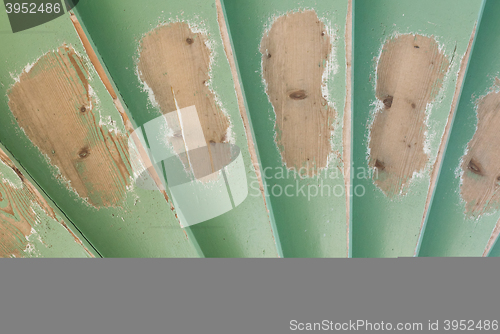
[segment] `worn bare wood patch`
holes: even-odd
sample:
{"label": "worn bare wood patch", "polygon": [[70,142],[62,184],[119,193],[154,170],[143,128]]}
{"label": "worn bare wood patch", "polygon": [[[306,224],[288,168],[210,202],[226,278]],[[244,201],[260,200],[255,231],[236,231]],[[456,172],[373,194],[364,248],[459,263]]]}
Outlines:
{"label": "worn bare wood patch", "polygon": [[17,189],[6,182],[0,182],[0,257],[22,257],[22,253],[26,247],[28,242],[27,238],[31,233],[32,224],[34,223],[36,218],[31,208],[31,194],[25,189]]}
{"label": "worn bare wood patch", "polygon": [[484,97],[478,102],[477,115],[478,122],[476,131],[472,139],[469,143],[467,153],[463,156],[461,166],[463,171],[460,191],[461,197],[465,200],[466,204],[465,210],[467,214],[476,216],[486,211],[492,210],[500,208],[500,134],[499,130],[500,124],[500,92],[492,91]]}
{"label": "worn bare wood patch", "polygon": [[276,116],[275,129],[277,133],[276,139],[284,163],[290,168],[300,169],[305,167],[307,175],[313,176],[322,168],[326,167],[328,156],[332,149],[330,142],[335,114],[334,109],[329,106],[321,91],[322,83],[322,77],[331,48],[330,38],[323,23],[319,19],[314,11],[305,11],[294,13],[290,13],[276,19],[271,28],[264,36],[261,43],[263,77],[267,85],[266,91],[273,106]]}
{"label": "worn bare wood patch", "polygon": [[[87,54],[98,74],[112,98],[115,106],[119,112],[123,121],[125,128],[129,134],[133,134],[134,128],[122,104],[118,98],[108,77],[107,76],[105,71],[90,43],[81,25],[76,17],[73,13],[70,13],[70,17],[77,33],[81,40]],[[169,198],[158,175],[155,170],[150,170],[150,174],[151,176],[163,195],[165,199],[170,205],[172,210],[174,210],[173,205],[169,200]],[[148,156],[141,143],[136,136],[132,136],[132,139],[139,150],[141,155],[141,159],[149,166],[151,163]],[[184,230],[185,235],[188,236]]]}
{"label": "worn bare wood patch", "polygon": [[10,107],[20,126],[29,138],[50,160],[59,170],[60,174],[69,182],[69,186],[81,197],[87,199],[90,204],[96,207],[118,205],[126,196],[126,187],[130,181],[130,164],[127,153],[127,140],[125,135],[108,131],[98,124],[94,112],[95,102],[91,94],[87,71],[80,58],[73,49],[67,46],[62,46],[56,51],[47,53],[38,60],[28,72],[23,72],[8,94]]}
{"label": "worn bare wood patch", "polygon": [[383,107],[377,111],[371,129],[369,146],[370,150],[370,158],[369,165],[377,169],[373,182],[388,196],[392,196],[402,193],[415,172],[424,170],[428,157],[424,150],[424,146],[426,126],[425,121],[426,116],[425,112],[427,103],[432,102],[442,86],[442,82],[449,66],[449,62],[433,38],[419,35],[402,35],[388,41],[384,46],[377,68],[377,74],[376,97],[383,103]]}
{"label": "worn bare wood patch", "polygon": [[[19,178],[22,184],[20,187],[14,186],[10,183],[0,178],[0,258],[11,257],[22,257],[27,246],[28,242],[27,238],[32,234],[32,228],[36,223],[37,217],[33,208],[36,204],[52,219],[57,220],[56,214],[47,202],[36,189],[23,175],[15,166],[6,154],[0,149],[0,163],[4,164],[13,170]],[[88,253],[81,241],[69,230],[63,221],[59,221],[73,236],[76,242],[83,246]]]}
{"label": "worn bare wood patch", "polygon": [[195,174],[207,175],[207,168],[212,172],[216,171],[211,161],[212,157],[211,144],[228,142],[227,133],[230,124],[229,120],[216,102],[214,94],[208,86],[210,65],[210,50],[205,43],[208,36],[192,31],[186,22],[176,22],[156,28],[144,36],[140,43],[140,53],[138,65],[139,78],[150,87],[161,110],[164,114],[194,105],[196,108],[204,139],[207,145],[207,154],[196,161],[193,169]]}

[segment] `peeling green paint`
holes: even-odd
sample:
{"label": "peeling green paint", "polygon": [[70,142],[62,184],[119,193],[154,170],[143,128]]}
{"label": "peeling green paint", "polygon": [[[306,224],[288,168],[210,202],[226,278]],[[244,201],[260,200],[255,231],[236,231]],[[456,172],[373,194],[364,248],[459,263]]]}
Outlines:
{"label": "peeling green paint", "polygon": [[[477,30],[477,36],[474,43],[466,76],[450,136],[443,161],[439,178],[423,235],[420,242],[418,256],[482,256],[494,228],[500,216],[498,210],[481,215],[476,218],[466,216],[465,211],[465,203],[460,196],[460,162],[469,142],[475,133],[477,124],[476,105],[478,98],[487,94],[496,83],[496,78],[500,72],[500,60],[498,56],[500,49],[500,25],[498,21],[498,14],[500,10],[500,2],[487,0],[484,3],[484,9]],[[500,256],[500,245],[498,240],[491,250],[488,256]]]}
{"label": "peeling green paint", "polygon": [[[348,253],[347,246],[347,231],[346,200],[343,174],[342,149],[342,136],[343,114],[345,99],[345,75],[346,69],[344,40],[348,0],[334,1],[240,1],[233,0],[223,2],[236,58],[255,138],[261,161],[269,208],[274,217],[285,257],[346,257]],[[275,116],[261,77],[261,55],[259,47],[265,30],[269,28],[273,18],[287,13],[312,8],[328,28],[333,48],[333,63],[334,69],[327,78],[328,99],[334,106],[336,115],[332,140],[334,153],[332,154],[328,169],[322,172],[321,177],[312,179],[301,179],[292,171],[287,178],[276,174],[281,172],[286,173],[275,139],[274,120]],[[339,196],[332,195],[326,196],[326,189],[323,196],[319,193],[320,185],[336,189]],[[280,195],[276,189],[288,189],[291,196]]]}
{"label": "peeling green paint", "polygon": [[430,181],[431,168],[434,163],[450,110],[460,61],[465,53],[480,10],[481,1],[435,1],[431,0],[413,1],[402,1],[390,0],[370,1],[356,0],[354,5],[355,17],[354,28],[353,126],[353,163],[355,168],[367,168],[367,149],[370,124],[373,116],[375,96],[376,71],[377,61],[382,47],[386,40],[396,34],[420,34],[426,36],[433,36],[451,62],[449,70],[441,90],[432,104],[427,125],[427,146],[429,150],[429,161],[423,173],[413,177],[407,194],[390,200],[373,183],[371,179],[353,179],[353,186],[363,186],[366,190],[366,196],[353,196],[352,221],[353,257],[386,257],[413,256],[419,235]]}
{"label": "peeling green paint", "polygon": [[[38,58],[50,50],[54,50],[65,43],[74,47],[83,59],[90,72],[92,86],[98,101],[98,116],[106,129],[116,129],[126,134],[119,112],[116,109],[110,96],[94,70],[88,58],[68,14],[42,25],[16,34],[4,34],[2,38],[4,44],[11,47],[0,49],[0,92],[2,97],[0,101],[0,141],[13,155],[43,190],[56,204],[97,250],[103,257],[198,257],[199,253],[193,243],[188,239],[161,193],[130,188],[121,207],[102,208],[98,210],[88,205],[65,185],[56,175],[56,170],[30,141],[18,126],[7,104],[7,91],[14,84],[14,80],[26,65],[34,63]],[[9,31],[10,27],[6,12],[1,12],[0,17],[0,30]]]}
{"label": "peeling green paint", "polygon": [[[14,170],[2,161],[0,161],[0,182],[5,183],[19,192],[18,196],[23,197],[29,202],[29,210],[33,210],[33,220],[30,215],[24,217],[31,226],[31,233],[27,238],[27,244],[25,250],[20,254],[24,257],[52,257],[65,258],[97,257],[99,256],[80,234],[75,229],[70,233],[63,224],[70,228],[72,227],[65,218],[61,217],[57,212],[57,208],[54,203],[44,196],[40,194],[55,213],[55,217],[49,216],[46,211],[41,208],[39,204],[29,199],[29,196],[35,196],[27,186],[26,182],[30,182],[29,178],[24,170],[19,170],[20,166],[9,157],[11,163],[16,166],[25,179],[24,183]],[[0,201],[0,209],[5,209],[9,203],[2,206],[4,201]],[[5,151],[4,147],[0,144],[0,150]],[[5,199],[5,194],[0,195]]]}
{"label": "peeling green paint", "polygon": [[[208,37],[213,54],[213,60],[209,85],[218,96],[231,121],[236,145],[240,146],[247,173],[248,186],[255,175],[248,150],[247,140],[239,111],[229,64],[227,60],[220,35],[215,1],[192,0],[179,2],[149,1],[147,5],[136,1],[100,1],[88,0],[79,4],[76,8],[75,13],[88,33],[124,101],[135,127],[142,125],[158,116],[160,112],[148,100],[148,94],[142,90],[142,86],[135,72],[138,53],[139,42],[144,35],[160,24],[172,21],[186,21],[191,25],[204,31]],[[261,195],[257,196],[248,196],[244,202],[234,209],[217,217],[185,229],[189,235],[194,237],[203,254],[208,257],[276,257],[279,252],[274,237],[269,216]]]}

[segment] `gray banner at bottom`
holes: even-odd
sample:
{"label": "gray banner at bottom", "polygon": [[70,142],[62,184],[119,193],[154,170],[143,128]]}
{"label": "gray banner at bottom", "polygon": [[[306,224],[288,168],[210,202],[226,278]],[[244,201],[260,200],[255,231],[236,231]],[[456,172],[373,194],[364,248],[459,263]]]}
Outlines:
{"label": "gray banner at bottom", "polygon": [[498,332],[498,323],[500,319],[499,260],[495,258],[427,258],[401,259],[172,259],[136,259],[130,260],[108,259],[82,260],[0,260],[1,301],[0,306],[0,333],[161,333],[187,334],[208,333],[237,333],[346,332],[453,332],[472,331],[489,333]]}

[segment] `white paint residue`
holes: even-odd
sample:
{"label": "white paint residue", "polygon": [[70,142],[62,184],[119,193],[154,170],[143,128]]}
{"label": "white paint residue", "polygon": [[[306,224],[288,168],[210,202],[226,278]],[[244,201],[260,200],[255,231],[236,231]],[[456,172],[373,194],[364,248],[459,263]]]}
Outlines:
{"label": "white paint residue", "polygon": [[30,258],[31,257],[40,257],[42,253],[38,250],[37,250],[33,242],[35,238],[36,239],[40,241],[42,243],[41,239],[36,230],[32,227],[30,233],[31,234],[26,237],[26,239],[28,242],[25,249],[24,248],[24,253],[28,254]]}
{"label": "white paint residue", "polygon": [[[320,17],[320,19],[324,25],[327,34],[330,38],[331,47],[324,71],[322,77],[322,84],[321,89],[322,95],[326,100],[328,105],[334,110],[337,120],[340,120],[339,111],[335,106],[334,100],[330,94],[331,87],[330,86],[332,82],[331,78],[337,74],[339,67],[336,53],[337,49],[335,44],[337,39],[332,23],[327,17]],[[340,121],[333,125],[330,134],[330,143],[332,150],[327,158],[326,165],[323,169],[327,170],[329,168],[330,164],[334,162],[338,156],[340,156],[338,151],[334,151],[334,135],[339,129]]]}
{"label": "white paint residue", "polygon": [[36,59],[31,63],[29,63],[21,70],[19,74],[15,75],[17,74],[10,72],[9,73],[11,77],[14,81],[14,84],[20,82],[20,78],[23,73],[29,73],[33,66],[44,56],[50,52],[54,52],[56,50],[52,50],[43,54]]}
{"label": "white paint residue", "polygon": [[423,150],[426,155],[427,155],[428,159],[427,165],[428,165],[436,158],[431,158],[432,153],[436,153],[437,152],[432,152],[431,148],[431,144],[433,140],[435,137],[436,133],[434,132],[429,133],[430,125],[430,117],[434,103],[435,102],[429,102],[426,104],[425,113],[425,118],[424,123],[426,128],[424,132],[424,141]]}
{"label": "white paint residue", "polygon": [[141,87],[139,87],[142,91],[147,93],[148,99],[148,101],[153,108],[157,109],[160,113],[161,115],[160,107],[156,99],[153,91],[145,81],[141,80],[142,73],[139,69],[138,66],[138,62],[136,59],[135,72],[135,73],[141,83]]}
{"label": "white paint residue", "polygon": [[158,135],[157,140],[163,144],[167,147],[170,147],[173,151],[173,146],[169,138],[173,137],[174,133],[173,129],[169,126],[168,122],[161,124]]}
{"label": "white paint residue", "polygon": [[20,177],[13,171],[11,167],[7,166],[4,162],[0,160],[0,177],[3,183],[5,183],[9,184],[12,188],[17,189],[22,189],[24,185]]}
{"label": "white paint residue", "polygon": [[[117,135],[120,135],[122,132],[118,127],[116,122],[111,115],[104,116],[102,112],[102,106],[101,101],[91,85],[89,83],[87,88],[89,96],[89,106],[85,106],[91,110],[96,110],[99,116],[99,121],[98,125],[101,127],[113,132]],[[120,117],[119,119],[121,119],[121,115]]]}
{"label": "white paint residue", "polygon": [[[461,167],[465,162],[465,158],[469,151],[469,145],[473,137],[476,133],[478,129],[479,118],[478,114],[478,110],[480,102],[484,98],[490,93],[494,92],[498,92],[498,87],[495,87],[495,83],[489,90],[475,100],[474,105],[474,112],[476,120],[476,124],[474,130],[474,135],[470,138],[469,142],[465,145],[464,152],[460,160],[458,165],[454,171],[455,178],[459,178],[459,186],[455,192],[460,193],[460,190],[463,184],[465,171]],[[474,218],[478,219],[484,215],[490,215],[495,212],[483,212]],[[461,205],[465,208],[466,204],[465,200],[459,194],[459,200]],[[465,210],[463,215],[466,215]]]}

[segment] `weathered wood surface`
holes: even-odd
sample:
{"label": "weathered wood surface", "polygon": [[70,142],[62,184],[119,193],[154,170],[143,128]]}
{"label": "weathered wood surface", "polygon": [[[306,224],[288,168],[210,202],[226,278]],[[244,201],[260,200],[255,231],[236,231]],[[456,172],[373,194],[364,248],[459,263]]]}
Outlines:
{"label": "weathered wood surface", "polygon": [[[181,227],[164,193],[159,190],[154,191],[137,188],[132,182],[127,142],[131,126],[112,89],[111,82],[100,76],[104,71],[95,71],[96,57],[89,49],[89,43],[82,43],[69,14],[35,28],[30,29],[29,33],[6,34],[2,37],[11,48],[0,50],[0,58],[3,64],[0,70],[0,92],[3,98],[0,103],[0,140],[68,219],[80,231],[99,254],[105,257],[196,257],[202,255]],[[8,25],[7,16],[0,16],[0,26],[6,30]]]}
{"label": "weathered wood surface", "polygon": [[8,155],[0,147],[0,257],[91,257],[95,255],[93,249],[89,250],[71,230],[65,220],[58,215],[54,209],[54,204],[46,200],[36,188],[16,166]]}

